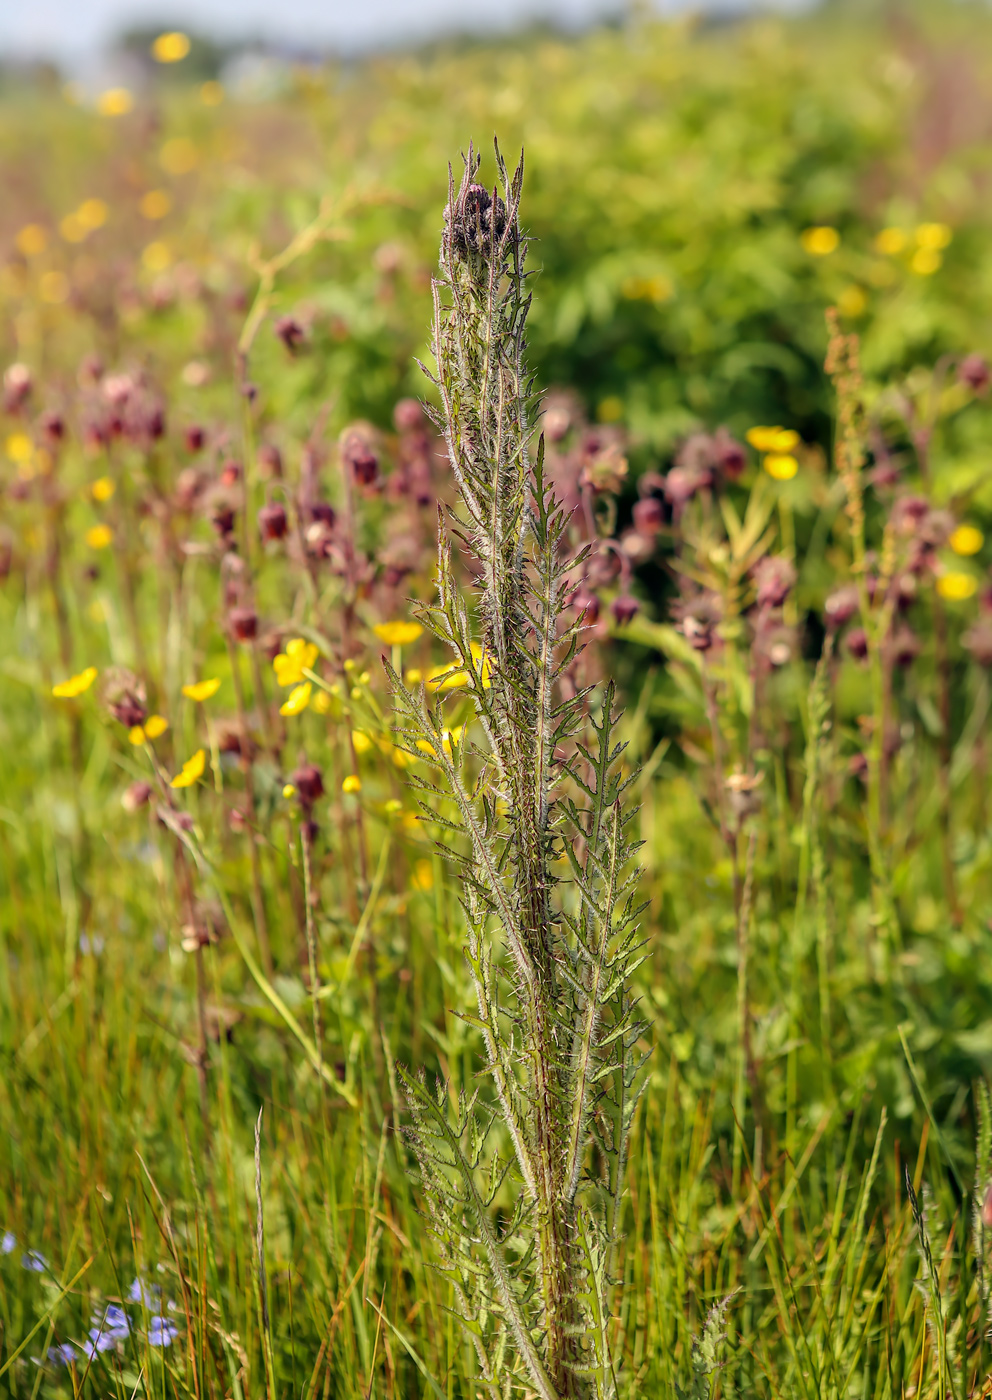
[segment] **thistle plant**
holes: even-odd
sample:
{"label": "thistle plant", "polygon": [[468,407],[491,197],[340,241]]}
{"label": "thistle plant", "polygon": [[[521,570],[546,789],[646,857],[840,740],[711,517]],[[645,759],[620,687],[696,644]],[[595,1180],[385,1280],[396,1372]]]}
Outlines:
{"label": "thistle plant", "polygon": [[[458,869],[475,1006],[460,1013],[481,1038],[481,1074],[474,1092],[449,1093],[446,1084],[402,1071],[437,1263],[449,1276],[461,1322],[475,1350],[481,1379],[495,1395],[523,1385],[546,1400],[617,1395],[618,1328],[614,1315],[615,1255],[623,1217],[625,1163],[645,1056],[637,1048],[646,1027],[638,1018],[629,985],[639,958],[634,852],[611,682],[600,697],[561,685],[581,646],[582,618],[569,611],[568,515],[545,478],[543,441],[532,458],[534,395],[525,360],[525,326],[530,300],[519,214],[523,164],[510,177],[497,147],[499,186],[491,192],[475,181],[480,157],[470,148],[459,188],[451,177],[434,299],[433,341],[439,414],[458,491],[458,507],[440,523],[436,602],[420,607],[420,618],[453,657],[449,670],[414,694],[389,667],[404,743],[412,754],[430,757],[435,777],[420,780],[425,813],[448,828],[447,854]],[[474,597],[457,581],[452,555],[462,548],[477,573]],[[449,706],[468,711],[467,723],[451,726]]]}

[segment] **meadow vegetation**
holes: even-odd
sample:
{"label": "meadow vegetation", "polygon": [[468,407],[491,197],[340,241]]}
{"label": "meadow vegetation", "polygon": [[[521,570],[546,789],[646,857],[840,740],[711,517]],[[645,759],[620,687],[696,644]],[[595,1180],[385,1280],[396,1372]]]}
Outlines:
{"label": "meadow vegetation", "polygon": [[[639,22],[569,41],[545,34],[295,73],[262,98],[177,82],[145,93],[0,93],[0,336],[0,1389],[17,1396],[585,1396],[954,1397],[988,1394],[992,1196],[989,723],[992,634],[988,210],[985,206],[992,20],[967,4],[875,20],[834,7],[806,20],[709,30]],[[523,188],[489,152],[494,129],[505,152],[527,146]]]}

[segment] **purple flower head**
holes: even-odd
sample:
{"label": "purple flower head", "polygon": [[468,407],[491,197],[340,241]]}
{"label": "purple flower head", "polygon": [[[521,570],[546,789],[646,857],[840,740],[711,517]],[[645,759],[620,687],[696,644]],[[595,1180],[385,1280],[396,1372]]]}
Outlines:
{"label": "purple flower head", "polygon": [[49,1267],[48,1262],[41,1253],[35,1250],[31,1250],[22,1256],[22,1268],[33,1272],[42,1273],[47,1271]]}
{"label": "purple flower head", "polygon": [[147,1338],[149,1345],[155,1347],[165,1347],[172,1344],[178,1335],[178,1325],[171,1319],[156,1316],[151,1319],[149,1323]]}
{"label": "purple flower head", "polygon": [[11,1231],[7,1230],[0,1237],[0,1255],[10,1255],[16,1246],[16,1237]]}
{"label": "purple flower head", "polygon": [[88,1358],[92,1359],[95,1355],[112,1349],[120,1342],[126,1341],[130,1333],[130,1321],[122,1307],[109,1303],[101,1320],[94,1314],[89,1332],[89,1341],[83,1344],[83,1348]]}
{"label": "purple flower head", "polygon": [[59,1366],[70,1366],[75,1359],[76,1354],[75,1349],[70,1343],[63,1343],[49,1348],[47,1354],[48,1360],[51,1364]]}
{"label": "purple flower head", "polygon": [[143,1280],[135,1278],[128,1291],[128,1299],[133,1303],[139,1303],[150,1309],[157,1308],[161,1293],[160,1286],[153,1284],[149,1284]]}

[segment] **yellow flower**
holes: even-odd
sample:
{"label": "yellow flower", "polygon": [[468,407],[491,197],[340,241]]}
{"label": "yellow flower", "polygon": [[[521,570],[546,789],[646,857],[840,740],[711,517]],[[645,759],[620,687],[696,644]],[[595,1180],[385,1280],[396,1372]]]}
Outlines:
{"label": "yellow flower", "polygon": [[853,284],[843,289],[838,298],[837,306],[842,315],[849,318],[858,318],[865,312],[868,303],[866,294],[860,286]]}
{"label": "yellow flower", "polygon": [[109,211],[108,206],[104,200],[97,198],[91,198],[84,201],[75,212],[75,217],[86,230],[95,230],[103,226],[108,217]]}
{"label": "yellow flower", "polygon": [[791,452],[800,442],[799,434],[795,430],[778,427],[755,426],[746,433],[746,440],[758,451],[786,453]]}
{"label": "yellow flower", "polygon": [[115,483],[110,477],[104,476],[93,482],[90,489],[93,499],[101,503],[105,503],[114,495],[115,489]]}
{"label": "yellow flower", "polygon": [[200,99],[203,104],[209,106],[217,106],[221,104],[224,98],[224,89],[221,83],[217,81],[207,81],[200,87]]}
{"label": "yellow flower", "polygon": [[33,455],[33,444],[31,439],[26,433],[16,432],[7,437],[5,446],[6,454],[11,461],[21,463],[29,461]]}
{"label": "yellow flower", "polygon": [[354,774],[346,776],[342,784],[342,792],[349,794],[356,794],[361,791],[362,784],[360,778]]}
{"label": "yellow flower", "polygon": [[108,547],[113,542],[113,532],[110,527],[105,524],[98,524],[87,530],[84,538],[89,547],[96,550],[101,550]]}
{"label": "yellow flower", "polygon": [[307,642],[302,638],[295,638],[286,643],[286,652],[277,654],[273,660],[273,668],[279,686],[286,687],[299,684],[304,680],[303,670],[312,670],[320,651],[315,644]]}
{"label": "yellow flower", "polygon": [[129,740],[132,745],[138,746],[149,740],[153,740],[158,737],[168,729],[168,722],[163,716],[155,714],[149,717],[144,726],[136,725],[129,730]]}
{"label": "yellow flower", "polygon": [[420,859],[415,863],[410,882],[412,887],[419,892],[428,892],[432,890],[434,883],[433,861],[426,859]]}
{"label": "yellow flower", "polygon": [[97,100],[97,109],[100,114],[106,116],[116,117],[127,114],[133,107],[134,101],[132,94],[122,86],[104,91]]}
{"label": "yellow flower", "polygon": [[895,227],[889,227],[880,231],[874,241],[875,250],[887,256],[893,256],[903,251],[907,244],[907,237],[904,231]]}
{"label": "yellow flower", "polygon": [[220,687],[222,681],[218,678],[211,678],[182,686],[182,694],[196,702],[202,702],[212,697]]}
{"label": "yellow flower", "polygon": [[286,783],[282,789],[282,796],[287,799],[293,797],[296,792],[295,786],[291,783]]}
{"label": "yellow flower", "polygon": [[191,46],[189,36],[179,31],[174,31],[160,34],[151,45],[151,54],[157,62],[165,64],[179,62],[187,56]]}
{"label": "yellow flower", "polygon": [[18,250],[26,257],[36,256],[43,252],[47,245],[48,237],[46,230],[42,225],[35,223],[24,226],[19,232],[16,239]]}
{"label": "yellow flower", "polygon": [[[452,744],[460,744],[465,725],[460,725],[450,729],[443,729],[442,734],[442,746],[445,753],[450,756],[452,751]],[[436,751],[429,741],[421,739],[416,741],[416,747],[422,752],[431,757],[436,757]]]}
{"label": "yellow flower", "polygon": [[325,690],[319,689],[314,695],[312,701],[312,707],[316,713],[323,715],[329,713],[331,708],[331,697]]}
{"label": "yellow flower", "polygon": [[[426,688],[432,692],[439,690],[444,691],[470,685],[472,680],[470,673],[461,667],[460,662],[452,662],[432,668],[426,679]],[[487,655],[483,662],[483,648],[479,643],[474,642],[470,644],[472,660],[480,671],[483,688],[491,688],[491,658]]]}
{"label": "yellow flower", "polygon": [[196,167],[198,157],[196,147],[189,138],[173,138],[164,142],[159,154],[160,165],[168,173],[174,175],[186,174]]}
{"label": "yellow flower", "polygon": [[363,754],[368,752],[372,747],[372,740],[367,734],[359,730],[353,730],[351,736],[354,749],[357,754]]}
{"label": "yellow flower", "polygon": [[968,556],[976,554],[981,550],[984,540],[983,532],[975,526],[968,524],[962,524],[955,529],[950,536],[949,543],[952,550],[957,554],[963,556]]}
{"label": "yellow flower", "polygon": [[423,633],[423,628],[419,623],[412,621],[399,620],[375,625],[372,629],[376,636],[386,645],[392,647],[398,647],[410,644],[417,640]]}
{"label": "yellow flower", "polygon": [[55,685],[52,690],[52,695],[57,698],[74,698],[80,695],[90,688],[98,674],[97,668],[91,666],[74,676]]}
{"label": "yellow flower", "polygon": [[840,244],[840,236],[837,230],[831,226],[814,226],[803,231],[800,236],[800,241],[804,250],[808,253],[815,256],[825,256],[834,252]]}
{"label": "yellow flower", "polygon": [[953,232],[947,224],[935,222],[928,222],[918,226],[915,232],[916,243],[921,249],[938,250],[946,248],[952,240]]}
{"label": "yellow flower", "polygon": [[977,590],[977,582],[973,576],[959,572],[950,572],[938,577],[936,584],[937,591],[943,599],[954,601],[964,601],[973,596]]}
{"label": "yellow flower", "polygon": [[142,252],[142,265],[148,271],[154,273],[164,272],[170,265],[172,260],[169,248],[164,242],[156,241],[147,245]]}
{"label": "yellow flower", "polygon": [[280,708],[280,714],[284,716],[294,716],[303,712],[309,705],[313,688],[311,682],[307,681],[294,687],[283,704]]}
{"label": "yellow flower", "polygon": [[422,671],[420,668],[412,667],[407,670],[404,678],[407,685],[411,687],[419,685],[423,678]]}
{"label": "yellow flower", "polygon": [[205,751],[201,748],[194,753],[194,755],[183,764],[181,772],[171,780],[170,786],[175,789],[192,786],[202,775],[205,767]]}
{"label": "yellow flower", "polygon": [[933,248],[921,247],[914,253],[910,263],[912,271],[921,276],[929,276],[938,271],[942,264],[942,257],[940,252]]}
{"label": "yellow flower", "polygon": [[392,745],[390,752],[390,756],[394,766],[401,770],[412,767],[417,761],[413,755],[398,746]]}
{"label": "yellow flower", "polygon": [[143,217],[149,220],[158,220],[164,218],[169,212],[172,206],[172,200],[166,191],[159,189],[155,189],[147,192],[141,199],[139,207]]}
{"label": "yellow flower", "polygon": [[764,458],[763,465],[766,472],[776,480],[784,481],[792,478],[796,475],[798,468],[798,460],[790,454],[773,453],[768,455]]}

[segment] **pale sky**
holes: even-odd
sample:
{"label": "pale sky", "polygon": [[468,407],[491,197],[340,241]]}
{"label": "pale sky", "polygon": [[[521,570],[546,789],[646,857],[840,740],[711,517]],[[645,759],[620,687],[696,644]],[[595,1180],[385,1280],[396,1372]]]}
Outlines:
{"label": "pale sky", "polygon": [[[111,36],[129,24],[142,23],[189,28],[221,38],[258,36],[294,45],[311,43],[346,51],[393,45],[455,31],[485,32],[514,27],[527,20],[549,19],[574,28],[623,9],[625,0],[274,0],[124,0],[0,0],[0,57],[48,55],[70,62],[101,48]],[[749,0],[650,0],[651,7],[661,13],[693,8],[739,11],[753,7]],[[804,0],[765,0],[769,8],[799,8]]]}

